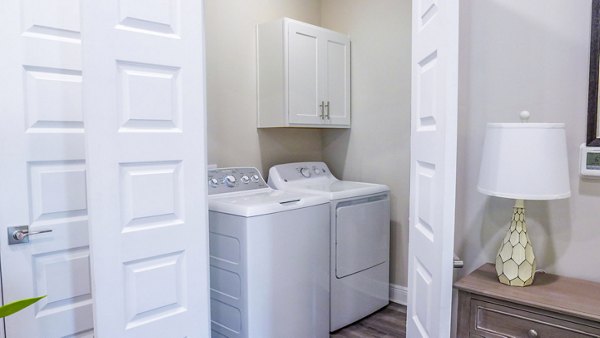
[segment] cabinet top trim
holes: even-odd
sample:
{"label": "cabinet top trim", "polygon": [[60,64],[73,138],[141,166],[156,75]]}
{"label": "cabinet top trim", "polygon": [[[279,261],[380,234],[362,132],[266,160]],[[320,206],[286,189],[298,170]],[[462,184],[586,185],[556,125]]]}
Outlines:
{"label": "cabinet top trim", "polygon": [[[287,17],[284,17],[273,21],[278,22],[280,21],[285,24],[294,23],[302,25],[316,29],[340,35],[345,37],[350,38],[349,34],[339,32],[326,28],[309,23],[301,21]],[[265,22],[268,23],[270,22]]]}

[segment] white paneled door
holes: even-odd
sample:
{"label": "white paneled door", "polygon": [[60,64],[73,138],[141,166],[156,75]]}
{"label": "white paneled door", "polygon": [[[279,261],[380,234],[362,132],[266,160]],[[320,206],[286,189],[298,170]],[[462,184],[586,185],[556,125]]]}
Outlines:
{"label": "white paneled door", "polygon": [[[86,196],[86,170],[84,146],[84,127],[81,103],[82,68],[79,0],[2,0],[0,4],[0,72],[2,76],[0,92],[0,247],[3,299],[5,303],[27,297],[47,295],[45,299],[21,312],[5,319],[6,336],[10,338],[27,337],[91,337],[93,333],[92,299],[88,242],[88,222]],[[8,245],[8,227],[29,225],[29,243]],[[51,232],[32,234],[42,230]]]}
{"label": "white paneled door", "polygon": [[409,231],[409,265],[408,288],[407,337],[430,337],[441,338],[450,336],[451,320],[455,196],[456,174],[458,71],[458,0],[413,0],[412,31],[412,93],[410,210]]}
{"label": "white paneled door", "polygon": [[86,140],[93,285],[96,333],[99,338],[136,337],[209,337],[208,226],[206,193],[205,90],[203,23],[203,4],[201,0],[116,0],[116,1],[82,1],[83,63],[86,78],[83,88],[83,103],[86,126]]}

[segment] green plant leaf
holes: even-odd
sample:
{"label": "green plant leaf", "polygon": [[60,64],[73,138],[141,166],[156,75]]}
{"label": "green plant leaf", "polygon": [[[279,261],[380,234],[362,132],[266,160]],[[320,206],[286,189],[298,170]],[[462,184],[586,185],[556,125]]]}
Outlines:
{"label": "green plant leaf", "polygon": [[0,307],[0,319],[5,317],[13,314],[29,306],[46,297],[45,294],[44,296],[25,299],[19,300],[5,305]]}

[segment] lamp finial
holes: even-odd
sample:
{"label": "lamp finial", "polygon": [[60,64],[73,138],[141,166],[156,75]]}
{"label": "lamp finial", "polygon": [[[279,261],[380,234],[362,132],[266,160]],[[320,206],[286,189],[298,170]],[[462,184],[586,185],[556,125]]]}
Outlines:
{"label": "lamp finial", "polygon": [[530,117],[530,112],[528,111],[524,110],[520,112],[520,118],[522,123],[527,123]]}

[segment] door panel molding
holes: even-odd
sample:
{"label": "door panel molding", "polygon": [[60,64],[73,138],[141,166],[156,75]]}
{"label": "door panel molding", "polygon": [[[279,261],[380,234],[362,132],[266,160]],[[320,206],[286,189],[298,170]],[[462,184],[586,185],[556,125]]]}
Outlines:
{"label": "door panel molding", "polygon": [[206,135],[203,6],[202,0],[158,1],[121,0],[114,2],[92,1],[82,3],[84,37],[83,58],[86,80],[83,87],[88,161],[88,201],[90,212],[90,235],[96,331],[98,337],[205,337],[210,336],[208,260],[208,214],[206,196]]}
{"label": "door panel molding", "polygon": [[[11,52],[4,53],[0,65],[3,77],[0,93],[0,187],[0,257],[2,268],[3,300],[7,303],[18,299],[46,295],[40,302],[4,319],[7,337],[57,337],[93,334],[92,294],[91,290],[87,209],[87,191],[84,142],[85,130],[81,105],[82,99],[81,88],[83,81],[81,62],[81,43],[79,2],[51,0],[42,2],[7,0],[0,2],[0,49]],[[8,245],[7,226],[28,225],[30,231],[52,230],[48,233],[31,236],[28,243]]]}
{"label": "door panel molding", "polygon": [[411,171],[410,188],[408,298],[407,319],[407,337],[450,337],[451,326],[455,195],[456,176],[458,73],[458,1],[422,0],[413,0],[412,55]]}

